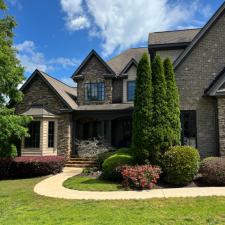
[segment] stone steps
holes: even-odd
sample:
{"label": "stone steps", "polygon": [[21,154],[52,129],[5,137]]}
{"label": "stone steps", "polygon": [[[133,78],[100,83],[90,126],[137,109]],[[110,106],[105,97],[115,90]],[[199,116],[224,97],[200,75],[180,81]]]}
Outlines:
{"label": "stone steps", "polygon": [[69,158],[65,165],[67,167],[83,168],[93,167],[97,166],[96,159],[97,158],[82,158],[74,156],[73,156]]}

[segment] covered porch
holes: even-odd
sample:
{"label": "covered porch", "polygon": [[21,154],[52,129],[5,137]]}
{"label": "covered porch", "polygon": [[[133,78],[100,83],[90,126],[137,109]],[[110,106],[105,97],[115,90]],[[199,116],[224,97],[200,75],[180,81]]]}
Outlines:
{"label": "covered porch", "polygon": [[[89,106],[83,106],[78,110],[73,113],[73,141],[74,139],[72,154],[76,156],[77,152],[75,141],[76,139],[81,140],[85,140],[95,138],[103,138],[111,145],[115,147],[125,147],[131,145],[132,117],[132,112],[133,110],[130,104],[123,104],[122,108],[117,106],[121,104],[115,104],[114,106],[110,105],[106,108],[104,105],[98,106],[93,107],[93,105]],[[116,109],[111,107],[115,107],[117,105]]]}

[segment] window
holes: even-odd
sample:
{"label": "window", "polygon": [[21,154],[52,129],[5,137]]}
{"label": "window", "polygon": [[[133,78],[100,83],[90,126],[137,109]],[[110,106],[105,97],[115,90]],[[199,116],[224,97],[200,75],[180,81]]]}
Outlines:
{"label": "window", "polygon": [[188,110],[186,111],[181,111],[181,124],[182,128],[181,141],[182,145],[188,145],[190,146],[197,147],[197,143],[196,140],[197,136],[196,121],[196,111],[192,110]]}
{"label": "window", "polygon": [[135,81],[128,81],[127,84],[127,101],[134,101],[135,91],[136,84]]}
{"label": "window", "polygon": [[104,82],[101,82],[97,83],[85,83],[85,100],[88,101],[103,101],[105,98],[105,87]]}
{"label": "window", "polygon": [[25,140],[25,148],[39,148],[40,146],[40,121],[33,121],[29,124],[28,129],[28,130],[30,137],[26,137]]}
{"label": "window", "polygon": [[54,136],[55,122],[53,121],[49,121],[48,124],[48,148],[53,148],[54,146]]}

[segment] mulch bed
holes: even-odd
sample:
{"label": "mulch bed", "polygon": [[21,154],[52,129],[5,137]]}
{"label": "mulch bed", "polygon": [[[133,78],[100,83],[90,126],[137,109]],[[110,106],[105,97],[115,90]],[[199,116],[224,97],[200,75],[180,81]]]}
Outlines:
{"label": "mulch bed", "polygon": [[[216,185],[210,185],[201,181],[202,180],[198,179],[188,184],[183,186],[179,186],[173,185],[167,183],[162,180],[159,180],[157,184],[155,185],[154,186],[152,189],[161,189],[178,188],[183,188],[200,187],[211,187]],[[77,176],[82,176],[91,178],[95,178],[98,179],[99,177],[99,176],[91,174],[82,173]]]}

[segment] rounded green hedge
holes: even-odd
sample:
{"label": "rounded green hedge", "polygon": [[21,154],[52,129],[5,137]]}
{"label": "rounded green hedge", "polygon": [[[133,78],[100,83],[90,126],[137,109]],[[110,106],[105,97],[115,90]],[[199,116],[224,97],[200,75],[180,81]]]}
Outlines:
{"label": "rounded green hedge", "polygon": [[201,181],[202,181],[209,184],[216,185],[225,185],[225,158],[221,157],[207,157],[209,158],[205,158],[200,164],[200,167],[199,172],[201,175]]}
{"label": "rounded green hedge", "polygon": [[178,185],[185,185],[191,182],[196,174],[197,174],[199,167],[200,156],[199,155],[198,150],[192,147],[188,146],[176,146],[169,148],[169,150],[164,154],[163,161],[163,170],[165,177],[164,176],[165,181],[171,184]]}
{"label": "rounded green hedge", "polygon": [[116,171],[116,169],[118,166],[127,165],[131,165],[133,162],[133,156],[130,155],[130,154],[123,151],[120,151],[115,154],[112,155],[106,159],[102,165],[103,173],[102,175],[103,179],[115,181],[117,181],[121,179],[121,175]]}

